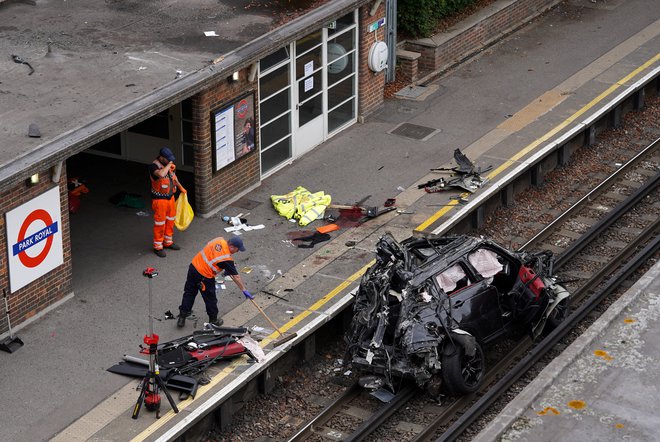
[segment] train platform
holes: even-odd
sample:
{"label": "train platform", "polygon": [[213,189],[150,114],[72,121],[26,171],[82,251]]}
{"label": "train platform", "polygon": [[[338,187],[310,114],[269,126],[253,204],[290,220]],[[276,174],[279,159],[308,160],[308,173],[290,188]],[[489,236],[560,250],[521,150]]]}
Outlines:
{"label": "train platform", "polygon": [[545,368],[529,385],[525,387],[473,441],[480,442],[499,440],[540,441],[573,440],[624,440],[649,441],[657,440],[657,429],[660,423],[656,410],[660,402],[660,387],[657,382],[657,367],[660,362],[660,346],[657,337],[660,332],[660,262],[643,276],[580,336]]}
{"label": "train platform", "polygon": [[[439,233],[480,197],[553,141],[592,115],[598,107],[660,69],[660,19],[650,15],[654,1],[636,0],[624,3],[611,2],[610,8],[589,8],[590,1],[567,3],[581,3],[582,21],[566,20],[566,9],[557,8],[454,71],[426,84],[430,92],[417,100],[388,99],[383,110],[342,133],[264,181],[262,185],[213,216],[195,220],[188,231],[175,233],[175,240],[184,248],[159,261],[145,245],[151,219],[130,211],[114,212],[103,205],[107,197],[101,188],[82,202],[98,209],[72,218],[72,230],[105,237],[103,241],[91,243],[72,237],[75,296],[16,332],[27,344],[13,355],[0,355],[2,367],[0,409],[4,438],[12,441],[171,440],[182,434],[186,425],[204,417],[348,304],[353,290],[372,261],[375,242],[387,230],[400,240],[414,234]],[[136,381],[104,371],[127,353],[135,353],[147,326],[147,283],[140,273],[144,267],[157,266],[161,274],[153,280],[155,309],[158,315],[154,330],[164,342],[195,330],[191,320],[183,331],[160,315],[168,309],[176,314],[190,258],[211,238],[226,234],[221,216],[241,213],[253,224],[264,224],[266,228],[243,233],[247,252],[236,254],[237,267],[259,304],[284,333],[296,333],[297,337],[274,349],[271,341],[279,336],[230,281],[219,295],[221,313],[227,326],[248,326],[264,347],[266,360],[256,364],[241,358],[213,367],[211,384],[201,387],[194,400],[177,401],[180,413],[171,413],[165,400],[160,420],[143,410],[138,420],[130,419],[137,398]],[[284,194],[301,185],[312,191],[326,191],[336,203],[347,204],[370,197],[363,205],[377,206],[394,197],[399,210],[332,233],[333,240],[302,250],[291,241],[292,235],[318,226],[314,223],[302,228],[277,216],[270,203],[270,195]],[[454,199],[463,191],[426,193],[419,185],[442,176],[428,169],[455,166],[452,156],[457,147],[482,170],[489,168],[486,185],[467,197],[468,205],[457,205]],[[400,128],[407,124],[433,129],[430,137],[416,138]],[[196,300],[195,313],[204,320],[201,299]]]}

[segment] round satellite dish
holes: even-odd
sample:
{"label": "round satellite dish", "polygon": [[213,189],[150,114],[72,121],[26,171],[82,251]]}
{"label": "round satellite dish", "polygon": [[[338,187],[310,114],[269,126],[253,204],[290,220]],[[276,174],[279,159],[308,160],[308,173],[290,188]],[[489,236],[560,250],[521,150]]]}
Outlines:
{"label": "round satellite dish", "polygon": [[347,67],[348,63],[348,57],[343,57],[347,52],[345,48],[341,45],[337,43],[328,43],[327,48],[328,60],[336,60],[328,65],[328,73],[333,74],[337,74],[343,71]]}

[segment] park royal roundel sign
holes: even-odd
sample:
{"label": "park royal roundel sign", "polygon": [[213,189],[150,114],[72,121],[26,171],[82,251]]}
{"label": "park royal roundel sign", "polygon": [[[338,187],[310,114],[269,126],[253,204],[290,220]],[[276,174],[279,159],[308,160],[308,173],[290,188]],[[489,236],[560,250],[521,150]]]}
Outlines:
{"label": "park royal roundel sign", "polygon": [[22,205],[6,213],[6,223],[10,287],[12,293],[23,287],[54,269],[63,263],[63,254],[61,224],[61,209],[59,188],[55,187],[50,190]]}

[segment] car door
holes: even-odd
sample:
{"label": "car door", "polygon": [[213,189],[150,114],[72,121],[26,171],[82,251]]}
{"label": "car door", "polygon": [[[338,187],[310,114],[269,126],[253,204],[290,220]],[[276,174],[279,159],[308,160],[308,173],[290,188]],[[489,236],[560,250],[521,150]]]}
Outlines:
{"label": "car door", "polygon": [[496,289],[483,280],[477,281],[475,276],[469,272],[468,268],[463,262],[458,262],[435,275],[435,282],[449,297],[451,308],[451,315],[461,328],[473,334],[482,342],[490,340],[502,330],[502,321]]}

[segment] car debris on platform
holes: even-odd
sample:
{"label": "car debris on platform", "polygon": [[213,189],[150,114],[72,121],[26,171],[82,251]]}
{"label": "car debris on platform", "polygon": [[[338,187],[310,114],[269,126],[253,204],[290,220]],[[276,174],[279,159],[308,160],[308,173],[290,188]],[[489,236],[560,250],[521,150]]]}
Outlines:
{"label": "car debris on platform", "polygon": [[477,391],[486,372],[482,348],[508,334],[526,332],[535,338],[557,326],[568,313],[569,292],[553,278],[553,254],[549,251],[534,253],[509,251],[490,240],[465,235],[406,239],[399,243],[388,233],[381,237],[376,247],[376,262],[363,276],[356,295],[351,326],[347,336],[347,360],[368,379],[368,384],[374,385],[373,378],[377,374],[393,391],[398,379],[410,378],[436,396],[443,392],[458,395]]}

